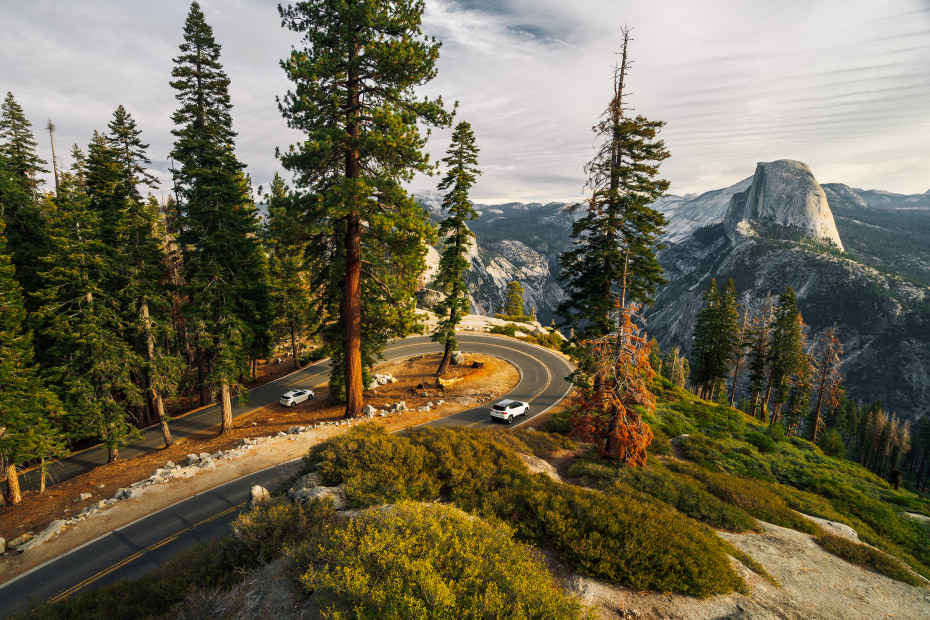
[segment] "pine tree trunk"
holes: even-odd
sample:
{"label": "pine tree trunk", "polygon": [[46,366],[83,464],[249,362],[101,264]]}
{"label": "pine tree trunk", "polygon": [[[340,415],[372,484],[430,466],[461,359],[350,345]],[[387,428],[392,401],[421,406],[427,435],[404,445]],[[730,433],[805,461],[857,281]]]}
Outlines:
{"label": "pine tree trunk", "polygon": [[301,366],[298,349],[296,341],[296,325],[294,321],[290,321],[290,329],[292,352],[294,359],[294,364],[295,370],[300,370]]}
{"label": "pine tree trunk", "polygon": [[739,373],[741,363],[742,355],[738,355],[734,367],[731,392],[729,400],[729,405],[732,409],[735,405],[735,401],[737,392]]}
{"label": "pine tree trunk", "polygon": [[608,458],[614,459],[615,457],[613,450],[615,449],[615,435],[619,425],[620,411],[620,407],[615,403],[611,408],[611,414],[608,426],[606,442],[605,443],[605,452]]}
{"label": "pine tree trunk", "polygon": [[445,345],[444,354],[440,364],[434,376],[440,377],[444,375],[450,362],[452,353],[452,344],[448,339]]}
{"label": "pine tree trunk", "polygon": [[22,499],[20,487],[15,464],[8,464],[6,469],[7,481],[7,491],[6,500],[9,505],[17,505],[21,503]]}
{"label": "pine tree trunk", "polygon": [[[157,416],[165,444],[165,447],[169,447],[175,443],[171,435],[166,418],[163,399],[159,389],[153,386],[151,375],[151,367],[146,371],[147,397],[150,402],[154,401],[154,409]],[[150,318],[147,300],[143,298],[141,309],[146,340],[147,358],[151,365],[155,357],[155,350],[154,337],[151,330],[150,322]],[[151,406],[149,411],[152,411]]]}
{"label": "pine tree trunk", "polygon": [[108,464],[116,462],[119,458],[119,449],[115,447],[108,447]]}
{"label": "pine tree trunk", "polygon": [[226,433],[234,428],[233,423],[230,386],[227,379],[223,379],[220,384],[221,406],[221,412],[222,422],[220,434]]}
{"label": "pine tree trunk", "polygon": [[47,469],[46,460],[43,456],[40,461],[40,486],[39,493],[44,494],[46,487],[46,479]]}
{"label": "pine tree trunk", "polygon": [[168,423],[163,399],[160,393],[156,391],[155,394],[155,403],[157,416],[165,444],[165,447],[169,447],[175,444]]}
{"label": "pine tree trunk", "polygon": [[[361,358],[361,218],[358,212],[352,211],[347,219],[346,248],[345,298],[343,307],[345,334],[345,381],[346,401],[345,418],[352,418],[361,415],[363,404],[362,365]],[[360,175],[359,139],[361,134],[360,119],[360,80],[354,61],[360,53],[359,43],[356,39],[351,45],[350,50],[346,113],[346,127],[349,138],[349,147],[346,153],[346,179],[357,179]],[[368,197],[354,196],[360,200]]]}
{"label": "pine tree trunk", "polygon": [[344,320],[346,334],[345,343],[345,379],[346,401],[345,418],[352,418],[360,415],[363,404],[363,394],[361,352],[361,307],[360,274],[361,265],[360,246],[360,219],[357,213],[349,215],[349,229],[346,241],[346,264]]}
{"label": "pine tree trunk", "polygon": [[[451,360],[451,357],[453,350],[451,339],[447,336],[443,358],[435,374],[435,376],[439,377],[444,375]],[[457,322],[457,307],[450,308],[449,322],[453,329]],[[458,291],[453,289],[453,295],[457,295]]]}

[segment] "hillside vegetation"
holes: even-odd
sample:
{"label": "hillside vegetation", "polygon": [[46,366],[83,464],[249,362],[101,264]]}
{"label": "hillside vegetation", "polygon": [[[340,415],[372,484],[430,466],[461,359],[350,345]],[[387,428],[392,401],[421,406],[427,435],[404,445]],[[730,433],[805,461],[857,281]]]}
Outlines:
{"label": "hillside vegetation", "polygon": [[[658,408],[645,416],[655,433],[646,467],[613,466],[558,432],[446,429],[420,429],[394,436],[370,424],[313,447],[297,477],[315,470],[325,485],[342,485],[355,516],[349,519],[322,500],[294,506],[284,496],[294,479],[283,481],[270,505],[241,515],[227,538],[196,549],[134,583],[121,583],[22,614],[21,618],[196,617],[213,602],[232,595],[245,574],[281,558],[294,588],[309,594],[325,618],[577,618],[589,613],[565,594],[547,571],[543,551],[571,571],[641,590],[681,593],[701,598],[747,588],[727,556],[773,582],[764,567],[716,535],[712,528],[736,532],[759,531],[759,520],[809,533],[829,552],[911,585],[925,587],[930,553],[930,530],[905,514],[905,510],[930,516],[930,503],[908,492],[895,490],[860,466],[826,456],[811,443],[773,431],[736,410],[697,399],[660,379],[652,388],[661,395]],[[574,449],[565,484],[529,471],[518,453],[550,458]],[[800,512],[850,525],[868,545],[855,543],[827,533]],[[551,418],[548,430],[565,430],[568,413]]]}

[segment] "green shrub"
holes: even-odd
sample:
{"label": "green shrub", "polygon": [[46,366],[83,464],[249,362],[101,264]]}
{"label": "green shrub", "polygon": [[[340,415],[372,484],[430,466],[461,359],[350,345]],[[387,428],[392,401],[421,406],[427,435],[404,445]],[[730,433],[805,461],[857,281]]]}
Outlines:
{"label": "green shrub", "polygon": [[514,525],[520,537],[538,544],[551,544],[564,562],[577,571],[597,578],[613,580],[637,589],[679,593],[700,597],[745,589],[745,585],[731,567],[723,543],[713,532],[671,509],[630,497],[618,497],[555,482],[541,475],[533,478],[512,479],[512,487],[487,498],[483,509]]}
{"label": "green shrub", "polygon": [[838,458],[846,456],[846,447],[841,435],[835,430],[831,430],[820,437],[817,444],[826,455]]}
{"label": "green shrub", "polygon": [[[431,488],[434,484],[444,498],[470,505],[477,501],[478,497],[498,487],[502,473],[525,474],[526,467],[514,451],[513,444],[521,451],[528,453],[532,451],[516,437],[496,437],[491,433],[479,433],[459,428],[445,428],[423,427],[408,434],[410,443],[428,454],[431,468],[428,473],[436,482],[422,485],[424,489]],[[425,494],[420,497],[427,500],[433,496]],[[513,442],[509,447],[507,442]]]}
{"label": "green shrub", "polygon": [[244,565],[263,565],[274,559],[284,548],[289,547],[306,538],[312,530],[324,527],[325,523],[335,518],[331,500],[315,500],[308,502],[303,506],[292,504],[281,498],[277,498],[268,506],[260,509],[243,512],[231,525],[232,536],[227,541]]}
{"label": "green shrub", "polygon": [[[503,442],[514,450],[520,452],[529,453],[542,458],[550,458],[562,450],[575,450],[578,446],[574,441],[565,435],[543,432],[523,430],[509,431],[502,428],[493,428],[485,431],[499,441]],[[519,440],[519,444],[512,440]]]}
{"label": "green shrub", "polygon": [[824,532],[816,537],[816,541],[826,550],[849,562],[869,568],[888,577],[916,587],[926,587],[925,582],[911,572],[898,560],[872,547]]}
{"label": "green shrub", "polygon": [[670,456],[672,453],[672,449],[669,438],[659,427],[651,425],[653,434],[653,438],[647,449],[648,454],[663,456]]}
{"label": "green shrub", "polygon": [[784,499],[778,495],[769,491],[755,480],[747,479],[722,472],[711,472],[690,464],[672,463],[668,466],[674,471],[686,474],[703,483],[705,489],[722,500],[743,510],[760,520],[812,534],[819,533],[820,527],[789,508]]}
{"label": "green shrub", "polygon": [[[570,568],[597,577],[616,580],[632,587],[706,596],[744,587],[742,582],[730,567],[722,542],[709,529],[654,501],[614,497],[553,482],[544,475],[531,476],[510,446],[529,451],[521,438],[463,429],[418,429],[401,438],[357,427],[342,437],[326,441],[330,447],[316,447],[307,461],[319,465],[330,481],[364,478],[366,467],[374,470],[383,467],[382,462],[397,455],[417,454],[416,448],[427,453],[417,462],[430,464],[394,486],[383,483],[383,474],[372,470],[372,477],[380,482],[369,484],[371,504],[375,502],[378,491],[396,495],[396,489],[416,490],[431,498],[433,490],[465,509],[512,524],[521,540],[553,546]],[[393,471],[397,467],[389,461],[386,468]],[[408,455],[400,461],[411,462]]]}
{"label": "green shrub", "polygon": [[317,467],[325,484],[333,486],[342,484],[350,505],[360,507],[407,499],[418,500],[432,499],[438,496],[439,485],[432,473],[436,465],[427,450],[414,444],[405,436],[394,436],[387,434],[383,427],[373,424],[364,424],[352,428],[345,434],[328,440],[313,447],[306,459],[305,472]]}
{"label": "green shrub", "polygon": [[723,459],[726,448],[716,441],[707,437],[700,435],[690,435],[681,442],[684,457],[713,471],[719,471],[721,467],[720,463]]}
{"label": "green shrub", "polygon": [[500,326],[496,325],[491,327],[490,333],[495,334],[501,334],[506,335],[512,337],[516,337],[517,326],[513,324],[506,324],[508,325]]}
{"label": "green shrub", "polygon": [[690,477],[677,474],[658,464],[652,463],[648,468],[623,468],[618,473],[618,480],[640,491],[648,494],[674,507],[690,517],[707,523],[714,527],[738,532],[751,531],[760,531],[760,526],[747,512],[722,500],[705,490]]}
{"label": "green shrub", "polygon": [[758,432],[751,432],[745,435],[746,441],[755,446],[758,451],[762,453],[768,453],[774,451],[776,447],[776,443],[769,435]]}
{"label": "green shrub", "polygon": [[559,334],[555,332],[546,332],[542,333],[534,333],[528,334],[525,338],[526,341],[548,348],[561,351],[566,340]]}
{"label": "green shrub", "polygon": [[339,527],[330,530],[319,540],[292,553],[292,566],[307,591],[316,593],[325,617],[362,619],[457,618],[538,618],[569,619],[584,617],[584,611],[579,603],[561,592],[547,571],[539,553],[513,540],[512,531],[505,524],[477,519],[448,506],[403,503],[386,509],[371,509]]}
{"label": "green shrub", "polygon": [[563,435],[568,435],[571,431],[571,413],[568,411],[561,411],[550,416],[543,428],[544,431],[548,433],[555,433]]}
{"label": "green shrub", "polygon": [[521,323],[528,323],[532,321],[532,317],[523,315],[514,315],[498,314],[494,314],[493,317],[497,319],[516,322]]}

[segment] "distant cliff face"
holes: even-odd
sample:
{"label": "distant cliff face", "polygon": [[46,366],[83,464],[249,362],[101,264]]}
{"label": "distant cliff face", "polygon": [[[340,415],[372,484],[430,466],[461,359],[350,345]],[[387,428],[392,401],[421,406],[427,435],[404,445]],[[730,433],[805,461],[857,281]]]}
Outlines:
{"label": "distant cliff face", "polygon": [[[658,255],[669,283],[659,291],[654,305],[647,313],[647,331],[665,350],[675,344],[690,352],[694,321],[711,277],[723,284],[733,277],[743,309],[757,310],[769,292],[775,297],[790,286],[797,292],[799,306],[812,339],[835,325],[845,348],[843,370],[849,395],[860,401],[881,400],[887,409],[912,418],[930,412],[930,244],[930,195],[905,196],[832,184],[821,187],[805,164],[786,160],[758,165],[754,175],[727,188],[695,196],[666,196],[654,204],[671,222],[661,241],[667,247]],[[527,310],[535,306],[540,322],[547,325],[565,294],[559,281],[559,255],[571,247],[572,216],[562,204],[475,205],[481,218],[469,224],[478,240],[470,255],[471,270],[467,276],[473,312],[491,314],[503,303],[507,282],[518,279],[524,287]],[[804,237],[826,238],[856,255],[829,253],[820,245],[799,242]],[[439,222],[439,196],[426,196],[420,200]],[[887,275],[888,270],[906,274],[909,280]]]}
{"label": "distant cliff face", "polygon": [[806,164],[791,160],[780,160],[769,163],[759,163],[748,190],[732,196],[724,221],[728,232],[743,232],[757,222],[805,231],[811,236],[830,240],[842,251],[843,246],[824,191]]}

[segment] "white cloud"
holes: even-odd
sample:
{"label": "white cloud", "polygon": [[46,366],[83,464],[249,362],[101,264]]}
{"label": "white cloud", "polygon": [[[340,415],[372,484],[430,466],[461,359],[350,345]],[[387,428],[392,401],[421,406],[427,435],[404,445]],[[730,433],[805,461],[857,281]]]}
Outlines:
{"label": "white cloud", "polygon": [[[649,4],[632,0],[427,0],[423,31],[443,40],[438,77],[422,92],[460,101],[459,117],[475,127],[483,173],[471,195],[478,202],[575,200],[581,197],[585,178],[583,166],[593,153],[592,126],[607,103],[620,25],[634,26],[629,101],[638,113],[668,122],[663,136],[673,156],[661,167],[675,194],[719,188],[751,175],[756,162],[786,157],[806,161],[820,180],[901,192],[924,192],[930,187],[930,82],[925,78],[930,54],[930,4],[924,0],[787,0],[779,3],[673,0]],[[0,4],[5,33],[0,53],[3,92],[12,91],[32,122],[45,159],[51,158],[43,128],[47,117],[56,121],[56,149],[63,160],[71,142],[86,145],[94,129],[103,130],[119,103],[135,116],[168,191],[167,158],[172,142],[170,117],[177,103],[168,84],[189,3],[98,0],[65,3],[39,0]],[[278,62],[299,38],[281,27],[274,2],[266,0],[203,0],[202,7],[223,49],[223,61],[230,78],[238,149],[256,184],[266,184],[279,167],[272,152],[300,138],[285,127],[274,100],[289,88]],[[429,142],[434,160],[443,156],[450,133],[443,130]],[[438,179],[417,178],[413,189],[434,189]]]}

